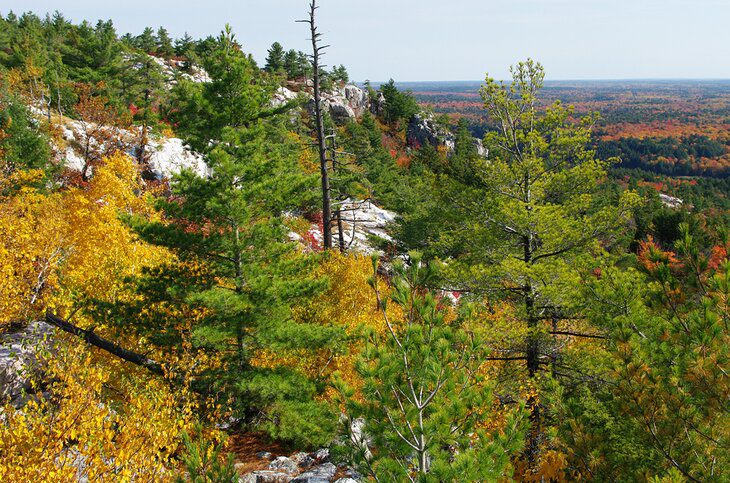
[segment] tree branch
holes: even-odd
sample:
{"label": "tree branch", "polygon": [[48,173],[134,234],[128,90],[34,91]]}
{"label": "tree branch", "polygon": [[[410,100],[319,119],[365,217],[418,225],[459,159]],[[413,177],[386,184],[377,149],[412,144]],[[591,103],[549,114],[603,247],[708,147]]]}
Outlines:
{"label": "tree branch", "polygon": [[145,356],[123,348],[117,345],[112,342],[97,335],[91,330],[83,329],[48,312],[47,311],[45,319],[48,323],[82,339],[88,343],[96,347],[106,351],[124,360],[145,368],[157,375],[164,376],[165,372],[161,364]]}

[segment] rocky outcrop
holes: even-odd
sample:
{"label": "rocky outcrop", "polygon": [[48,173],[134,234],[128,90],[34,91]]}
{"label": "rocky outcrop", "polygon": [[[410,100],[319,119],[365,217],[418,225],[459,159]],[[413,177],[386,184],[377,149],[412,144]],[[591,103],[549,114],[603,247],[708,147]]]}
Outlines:
{"label": "rocky outcrop", "polygon": [[333,464],[329,462],[326,462],[313,467],[307,471],[302,473],[291,481],[294,483],[329,483],[333,480],[337,472],[337,467]]}
{"label": "rocky outcrop", "polygon": [[662,204],[667,207],[676,209],[677,208],[681,208],[683,204],[683,200],[660,192],[659,197]]}
{"label": "rocky outcrop", "polygon": [[[298,452],[288,456],[279,456],[273,459],[268,465],[268,469],[255,470],[242,475],[239,479],[239,483],[284,483],[288,482],[295,483],[356,483],[361,480],[361,476],[355,471],[345,466],[337,466],[329,460],[329,449],[323,448],[311,453]],[[264,459],[268,461],[271,455],[267,453]]]}
{"label": "rocky outcrop", "polygon": [[[455,146],[455,135],[448,129],[439,125],[431,115],[420,113],[413,116],[408,125],[406,133],[408,146],[414,148],[429,144],[435,147],[444,146],[449,154],[454,152]],[[488,153],[481,140],[482,139],[474,138],[474,145],[479,156],[486,157]]]}
{"label": "rocky outcrop", "polygon": [[[322,98],[323,107],[327,110],[335,123],[340,125],[352,120],[359,118],[364,112],[369,110],[370,106],[370,100],[367,92],[355,85],[336,86],[333,91],[323,93]],[[313,100],[310,100],[309,110],[313,111]]]}
{"label": "rocky outcrop", "polygon": [[440,146],[445,146],[450,152],[453,151],[455,144],[455,137],[453,133],[447,129],[437,124],[433,116],[420,113],[413,116],[408,124],[406,134],[409,147],[420,147],[429,144],[435,147]]}
{"label": "rocky outcrop", "polygon": [[[343,86],[337,86],[330,92],[323,92],[321,101],[322,107],[332,118],[335,123],[341,125],[358,118],[370,109],[370,100],[367,92],[357,86],[348,84]],[[308,100],[306,104],[307,109],[311,115],[314,111],[314,103],[311,86],[290,84],[281,87],[276,91],[272,100],[272,105],[278,107],[302,95]]]}
{"label": "rocky outcrop", "polygon": [[148,162],[149,168],[157,179],[170,178],[172,175],[180,173],[183,169],[191,170],[201,176],[207,176],[209,173],[209,168],[201,156],[187,148],[182,140],[178,138],[167,138],[162,137],[150,140],[147,149],[149,153]]}
{"label": "rocky outcrop", "polygon": [[296,474],[299,470],[299,465],[295,461],[290,458],[283,456],[279,456],[272,461],[269,465],[269,469],[274,470],[285,472],[291,474]]}
{"label": "rocky outcrop", "polygon": [[[158,179],[169,178],[185,169],[191,170],[200,175],[206,177],[209,173],[209,169],[202,156],[188,149],[180,138],[153,137],[149,139],[146,147],[148,168],[153,176]],[[61,130],[64,146],[53,146],[61,163],[71,170],[82,171],[84,164],[81,148],[83,144],[83,125],[78,121],[66,119],[61,126]],[[134,151],[140,135],[138,131],[118,128],[111,128],[114,132],[112,138],[119,148],[131,156],[136,156]]]}
{"label": "rocky outcrop", "polygon": [[[346,250],[366,254],[371,254],[377,251],[372,241],[376,239],[391,241],[392,239],[388,233],[388,225],[394,221],[396,217],[395,213],[379,207],[370,200],[354,200],[346,199],[340,204],[344,239]],[[304,250],[311,250],[316,251],[321,250],[323,237],[319,224],[313,222],[306,233],[298,233],[292,232],[288,235],[292,241],[299,242]],[[333,219],[333,229],[334,243],[338,242],[337,225]]]}
{"label": "rocky outcrop", "polygon": [[49,350],[51,346],[50,338],[53,332],[53,328],[45,322],[37,321],[17,331],[4,335],[0,341],[0,401],[10,401],[15,403],[19,401],[24,391],[30,389],[30,380],[39,369],[38,364],[38,356],[41,352]]}

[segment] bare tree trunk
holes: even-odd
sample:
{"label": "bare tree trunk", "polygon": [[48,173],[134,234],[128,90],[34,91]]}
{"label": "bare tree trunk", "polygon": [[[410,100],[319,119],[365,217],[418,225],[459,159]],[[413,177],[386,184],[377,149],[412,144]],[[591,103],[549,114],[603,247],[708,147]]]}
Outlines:
{"label": "bare tree trunk", "polygon": [[[338,238],[338,246],[341,253],[344,253],[346,249],[344,238],[344,232],[341,209],[340,205],[338,204],[334,212],[334,216],[337,224]],[[331,136],[331,144],[332,170],[333,174],[337,172],[337,148],[336,133],[333,129]],[[336,201],[340,202],[343,200],[339,199]]]}
{"label": "bare tree trunk", "polygon": [[56,68],[55,74],[56,78],[57,90],[57,107],[59,115],[59,116],[63,116],[63,113],[61,103],[60,81],[59,76],[58,70]]}
{"label": "bare tree trunk", "polygon": [[323,224],[323,244],[325,250],[332,248],[332,215],[330,195],[330,186],[327,162],[323,118],[321,107],[320,84],[320,53],[328,46],[319,46],[319,39],[322,35],[317,32],[317,28],[315,22],[316,0],[311,0],[310,7],[309,19],[298,21],[309,24],[310,28],[312,48],[313,80],[315,121],[316,132],[320,163],[322,198]]}

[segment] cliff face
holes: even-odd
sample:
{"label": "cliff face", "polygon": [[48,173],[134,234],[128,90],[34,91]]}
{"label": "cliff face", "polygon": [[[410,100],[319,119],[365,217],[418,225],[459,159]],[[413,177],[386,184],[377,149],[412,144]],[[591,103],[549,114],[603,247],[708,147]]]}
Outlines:
{"label": "cliff face", "polygon": [[[406,134],[409,147],[416,148],[430,143],[433,147],[444,146],[448,153],[453,153],[455,146],[455,135],[449,130],[439,125],[430,114],[420,113],[413,116],[408,125]],[[484,147],[480,139],[474,138],[474,144],[480,157],[487,157],[488,152]]]}
{"label": "cliff face", "polygon": [[[366,111],[371,109],[371,102],[367,92],[355,85],[349,84],[335,86],[332,91],[322,92],[322,106],[336,124],[341,125],[358,118]],[[314,104],[311,85],[309,82],[304,85],[293,83],[280,87],[275,94],[272,104],[277,107],[301,96],[307,98],[306,107],[310,114],[314,112]]]}
{"label": "cliff face", "polygon": [[[202,176],[206,176],[209,169],[202,156],[186,148],[183,141],[178,138],[169,138],[162,136],[151,136],[146,148],[148,154],[147,158],[148,168],[152,176],[158,179],[169,178],[185,169],[191,170]],[[63,118],[61,128],[62,145],[51,145],[59,162],[71,170],[82,171],[84,164],[83,154],[84,134],[84,129],[80,121]],[[133,129],[109,128],[114,130],[113,142],[116,146],[131,156],[135,158],[135,148],[139,141],[140,131]],[[97,145],[92,139],[92,145]]]}

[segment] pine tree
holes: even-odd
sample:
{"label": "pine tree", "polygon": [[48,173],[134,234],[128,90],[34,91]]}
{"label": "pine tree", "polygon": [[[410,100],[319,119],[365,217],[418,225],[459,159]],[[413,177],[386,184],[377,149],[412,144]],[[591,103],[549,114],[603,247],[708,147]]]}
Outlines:
{"label": "pine tree", "polygon": [[155,52],[157,45],[157,40],[155,36],[154,31],[151,27],[146,27],[140,35],[135,38],[135,46],[144,52],[144,53],[151,54]]}
{"label": "pine tree", "polygon": [[331,74],[332,79],[336,82],[344,83],[345,84],[349,82],[349,75],[345,66],[341,64],[338,66],[333,67]]}
{"label": "pine tree", "polygon": [[268,72],[273,73],[277,73],[285,69],[285,52],[282,46],[279,42],[274,42],[268,52],[264,69]]}
{"label": "pine tree", "polygon": [[411,93],[398,90],[393,79],[390,79],[388,82],[380,86],[380,93],[382,93],[385,100],[385,105],[383,114],[383,118],[386,122],[391,124],[406,123],[410,120],[413,115],[417,113],[420,109],[415,99]]}
{"label": "pine tree", "polygon": [[325,404],[313,400],[321,389],[313,380],[287,367],[261,367],[251,362],[270,351],[293,350],[313,350],[338,340],[340,329],[294,322],[291,313],[292,303],[324,289],[325,281],[310,277],[312,259],[289,242],[284,212],[304,207],[312,201],[314,178],[304,174],[299,165],[299,146],[285,128],[286,117],[273,115],[268,106],[273,87],[260,81],[260,75],[249,57],[235,48],[231,32],[227,30],[219,37],[218,48],[204,61],[212,81],[196,91],[184,106],[193,110],[192,115],[208,119],[210,123],[186,124],[183,131],[205,154],[212,174],[207,178],[185,171],[174,181],[171,198],[158,201],[168,223],[140,224],[136,227],[145,239],[172,248],[182,260],[203,261],[215,276],[216,282],[181,288],[185,290],[187,303],[205,308],[210,315],[195,329],[195,338],[201,346],[219,352],[225,363],[224,369],[206,379],[215,387],[234,398],[234,409],[250,423],[257,423],[276,437],[295,440],[303,445],[322,444],[328,439],[331,426]]}
{"label": "pine tree", "polygon": [[142,169],[146,169],[149,157],[148,147],[150,131],[158,124],[160,99],[164,84],[164,76],[159,65],[149,55],[142,53],[135,53],[131,55],[130,61],[135,67],[131,71],[125,87],[126,95],[134,109],[134,120],[140,124],[140,131],[138,140],[134,149],[134,154],[138,164]]}
{"label": "pine tree", "polygon": [[692,233],[687,224],[681,224],[681,234],[672,251],[662,249],[653,239],[642,241],[638,257],[640,271],[618,268],[606,271],[586,284],[585,288],[591,303],[586,313],[595,324],[605,327],[610,336],[607,350],[609,357],[599,359],[600,376],[609,383],[591,393],[578,395],[566,403],[563,416],[574,422],[564,436],[577,458],[585,460],[595,453],[602,456],[592,464],[597,477],[608,480],[634,475],[666,475],[678,471],[684,481],[725,481],[728,477],[728,451],[729,437],[727,396],[730,392],[729,364],[730,318],[728,307],[730,284],[729,242],[725,231],[718,233],[716,245],[703,249],[698,239],[701,232]]}
{"label": "pine tree", "polygon": [[263,119],[280,112],[290,109],[290,104],[279,108],[269,107],[274,91],[279,87],[276,83],[259,75],[259,70],[251,58],[241,52],[231,32],[227,30],[217,41],[212,51],[202,58],[202,66],[213,80],[207,83],[196,83],[183,80],[173,90],[170,104],[174,106],[170,113],[170,119],[177,124],[178,130],[194,150],[203,153],[208,153],[220,142],[225,131],[231,128],[253,127]]}
{"label": "pine tree", "polygon": [[40,169],[48,175],[52,172],[49,143],[46,135],[40,128],[25,105],[16,97],[0,90],[0,176],[8,177],[17,170]]}
{"label": "pine tree", "polygon": [[160,56],[164,58],[170,58],[175,54],[175,50],[172,43],[172,40],[165,28],[159,27],[156,38],[156,44],[155,53]]}
{"label": "pine tree", "polygon": [[602,254],[601,240],[610,240],[628,219],[639,197],[628,191],[617,204],[607,203],[593,196],[606,173],[606,163],[597,159],[588,147],[594,117],[571,122],[572,109],[566,109],[558,102],[540,114],[537,95],[543,84],[544,73],[541,64],[529,60],[512,68],[513,80],[508,86],[487,77],[481,92],[488,113],[500,130],[486,134],[485,145],[490,154],[488,160],[475,156],[458,157],[459,164],[440,177],[437,186],[445,209],[439,213],[445,225],[432,246],[442,257],[448,257],[444,283],[473,295],[485,297],[492,303],[500,300],[513,306],[521,326],[513,346],[497,347],[499,359],[522,361],[532,389],[528,396],[532,423],[526,454],[528,466],[536,467],[546,442],[539,382],[549,368],[558,366],[569,373],[572,367],[558,355],[559,338],[591,334],[590,327],[582,327],[578,292],[580,272],[594,267],[594,259]]}
{"label": "pine tree", "polygon": [[[523,443],[522,412],[518,409],[507,414],[498,435],[485,429],[491,422],[492,387],[481,372],[485,348],[479,339],[465,329],[463,317],[447,322],[449,314],[443,302],[425,288],[434,282],[432,266],[423,264],[419,255],[412,252],[408,268],[400,262],[394,266],[391,292],[387,299],[378,279],[377,258],[373,259],[374,276],[371,280],[378,306],[386,320],[387,330],[384,335],[370,334],[367,347],[355,368],[364,381],[361,396],[355,398],[351,390],[343,387],[348,417],[344,420],[347,442],[344,453],[362,472],[380,481],[414,481],[414,472],[418,481],[494,481],[511,476],[510,457],[519,451]],[[395,310],[388,310],[389,301],[396,306]],[[359,433],[351,430],[359,427]]]}

